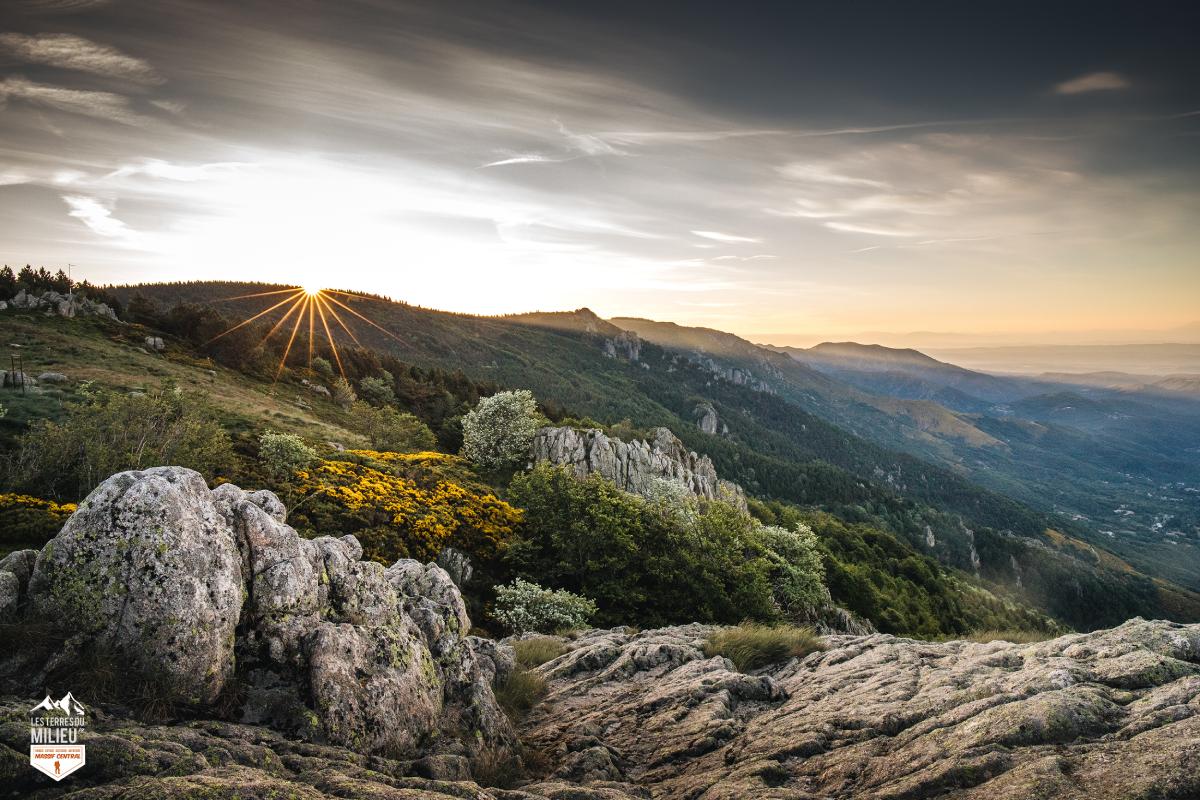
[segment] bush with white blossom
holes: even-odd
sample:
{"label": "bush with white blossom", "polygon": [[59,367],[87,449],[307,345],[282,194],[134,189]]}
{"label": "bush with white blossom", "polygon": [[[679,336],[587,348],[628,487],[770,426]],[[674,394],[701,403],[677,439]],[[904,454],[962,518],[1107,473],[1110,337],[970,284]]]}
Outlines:
{"label": "bush with white blossom", "polygon": [[462,424],[463,434],[462,455],[485,469],[495,470],[519,466],[528,456],[535,435],[542,422],[532,393],[527,390],[501,392],[480,400],[476,407],[464,416]]}
{"label": "bush with white blossom", "polygon": [[517,634],[531,632],[550,633],[584,627],[597,610],[596,602],[566,590],[551,590],[517,577],[511,584],[496,587],[496,597],[492,615],[497,622]]}

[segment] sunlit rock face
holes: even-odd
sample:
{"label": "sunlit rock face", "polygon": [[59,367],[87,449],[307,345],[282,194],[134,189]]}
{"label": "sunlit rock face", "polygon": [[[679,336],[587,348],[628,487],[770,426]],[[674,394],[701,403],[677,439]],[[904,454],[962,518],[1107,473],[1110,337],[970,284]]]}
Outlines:
{"label": "sunlit rock face", "polygon": [[551,685],[547,701],[524,722],[526,743],[551,755],[548,773],[572,781],[614,780],[651,790],[654,797],[975,798],[980,799],[1198,797],[1200,788],[1200,626],[1134,619],[1115,629],[1031,644],[914,641],[885,635],[827,637],[829,649],[746,675],[722,657],[706,658],[702,648],[711,628],[696,625],[641,632],[623,629],[591,632],[567,644],[568,652],[539,668]]}
{"label": "sunlit rock face", "polygon": [[32,651],[14,653],[0,669],[14,686],[65,670],[100,649],[131,679],[147,678],[169,687],[174,699],[200,714],[236,688],[236,717],[305,739],[395,755],[453,755],[471,762],[511,755],[515,742],[510,724],[495,702],[489,679],[496,674],[495,657],[477,657],[462,596],[441,567],[405,560],[388,567],[360,560],[363,550],[354,537],[304,539],[286,524],[285,506],[269,491],[248,492],[227,484],[210,491],[199,474],[176,466],[115,474],[90,494],[60,533],[37,554],[30,574],[17,574],[34,555],[32,550],[6,558],[0,571],[0,600],[20,609],[23,623],[61,626],[72,633],[61,650],[38,664]]}
{"label": "sunlit rock face", "polygon": [[568,427],[546,427],[539,430],[532,445],[532,460],[568,467],[579,477],[597,474],[613,482],[620,488],[633,493],[645,495],[653,492],[653,482],[663,479],[678,482],[700,498],[726,500],[744,507],[745,502],[743,490],[734,483],[720,479],[710,458],[691,451],[667,428],[661,427],[653,429],[650,439],[628,442],[610,437],[599,429],[581,430]]}

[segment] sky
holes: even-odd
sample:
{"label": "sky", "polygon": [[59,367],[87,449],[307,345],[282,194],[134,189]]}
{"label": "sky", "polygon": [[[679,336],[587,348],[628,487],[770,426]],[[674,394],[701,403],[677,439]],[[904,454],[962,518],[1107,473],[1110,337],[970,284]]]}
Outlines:
{"label": "sky", "polygon": [[395,1],[285,2],[6,0],[0,10],[0,262],[61,267],[97,283],[205,279],[255,280],[376,292],[428,307],[485,314],[589,307],[604,316],[641,316],[717,328],[784,345],[856,337],[887,343],[983,343],[1200,340],[1200,52],[1200,6],[1178,2],[623,2]]}

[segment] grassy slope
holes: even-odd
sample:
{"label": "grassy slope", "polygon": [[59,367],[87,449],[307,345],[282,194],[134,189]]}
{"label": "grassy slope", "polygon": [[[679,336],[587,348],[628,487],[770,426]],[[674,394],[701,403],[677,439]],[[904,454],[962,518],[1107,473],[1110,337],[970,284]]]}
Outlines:
{"label": "grassy slope", "polygon": [[[156,386],[169,379],[184,390],[198,391],[211,396],[224,425],[236,436],[267,428],[296,433],[316,441],[335,440],[349,445],[362,443],[359,437],[338,425],[332,405],[295,385],[272,385],[224,368],[170,341],[165,353],[151,353],[144,346],[144,337],[151,332],[139,326],[122,325],[95,318],[73,320],[37,315],[0,313],[0,342],[8,352],[22,355],[26,372],[34,377],[45,371],[63,372],[73,381],[68,387],[76,387],[80,381],[94,381],[100,386],[129,392]],[[74,397],[72,389],[47,388],[26,394],[5,390],[0,400],[10,411],[0,422],[0,448],[9,448],[25,423],[32,418],[58,418],[64,402]],[[296,403],[297,399],[311,406],[305,409]]]}

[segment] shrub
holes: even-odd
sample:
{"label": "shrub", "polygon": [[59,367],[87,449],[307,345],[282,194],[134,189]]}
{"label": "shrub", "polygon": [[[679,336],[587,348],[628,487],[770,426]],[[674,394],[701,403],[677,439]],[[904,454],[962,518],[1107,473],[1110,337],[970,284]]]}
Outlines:
{"label": "shrub", "polygon": [[344,409],[349,409],[358,398],[353,388],[344,377],[340,376],[332,381],[331,392],[333,401],[339,406]]}
{"label": "shrub", "polygon": [[709,637],[704,646],[704,652],[707,657],[722,656],[730,659],[739,670],[744,672],[789,659],[801,657],[825,648],[822,641],[811,628],[787,625],[773,626],[750,623],[744,623],[738,626],[720,629]]}
{"label": "shrub", "polygon": [[537,636],[514,641],[513,645],[517,665],[522,668],[529,669],[539,666],[556,658],[566,652],[566,645],[558,638],[551,636]]}
{"label": "shrub", "polygon": [[62,504],[26,495],[14,494],[0,494],[0,553],[25,547],[39,548],[60,531],[67,518],[77,509],[74,503]]}
{"label": "shrub", "polygon": [[89,392],[84,403],[73,405],[62,422],[39,420],[30,425],[8,465],[8,482],[12,487],[40,496],[71,500],[82,498],[100,482],[116,472],[168,464],[193,468],[210,478],[235,462],[228,434],[222,429],[201,397],[182,393],[169,385],[148,393],[119,394],[108,391]]}
{"label": "shrub", "polygon": [[499,623],[515,633],[536,632],[545,633],[583,627],[596,612],[596,605],[592,600],[565,590],[551,590],[517,577],[510,585],[497,587],[493,616]]}
{"label": "shrub", "polygon": [[383,451],[400,452],[428,451],[437,445],[436,438],[428,426],[412,414],[401,412],[389,406],[376,408],[358,400],[351,405],[351,427],[366,437],[373,448]]}
{"label": "shrub", "polygon": [[817,539],[811,528],[800,523],[793,532],[778,526],[760,526],[754,529],[754,535],[765,548],[772,566],[771,578],[775,598],[785,612],[804,613],[829,602],[829,595],[824,583],[824,569]]}
{"label": "shrub", "polygon": [[302,438],[294,434],[267,431],[259,437],[259,458],[274,477],[281,478],[289,477],[296,471],[307,467],[318,458],[316,452],[304,442]]}
{"label": "shrub", "polygon": [[385,371],[382,378],[370,377],[363,378],[359,383],[358,395],[369,404],[375,406],[383,406],[392,405],[397,401],[393,388],[394,378]]}
{"label": "shrub", "polygon": [[312,359],[311,367],[321,378],[327,382],[332,381],[334,376],[332,364],[325,357],[317,356]]}
{"label": "shrub", "polygon": [[310,469],[297,471],[295,483],[284,487],[294,526],[323,534],[354,534],[363,546],[365,557],[389,565],[401,558],[432,560],[449,545],[479,560],[495,560],[511,538],[522,514],[483,486],[458,479],[459,458],[437,453],[407,454],[351,451],[340,455],[362,459],[365,463],[324,459]]}
{"label": "shrub", "polygon": [[542,581],[594,599],[600,608],[598,622],[609,625],[635,623],[650,626],[694,621],[734,623],[747,618],[769,620],[779,616],[770,581],[771,565],[762,546],[751,535],[752,521],[735,507],[719,502],[708,502],[692,519],[681,519],[593,474],[581,480],[563,469],[543,464],[514,478],[509,488],[510,499],[525,510],[525,519],[506,557],[516,576]]}
{"label": "shrub", "polygon": [[532,394],[527,390],[501,392],[480,400],[476,407],[465,415],[462,422],[463,436],[462,454],[485,469],[496,470],[517,466],[527,458],[536,432],[542,421]]}

